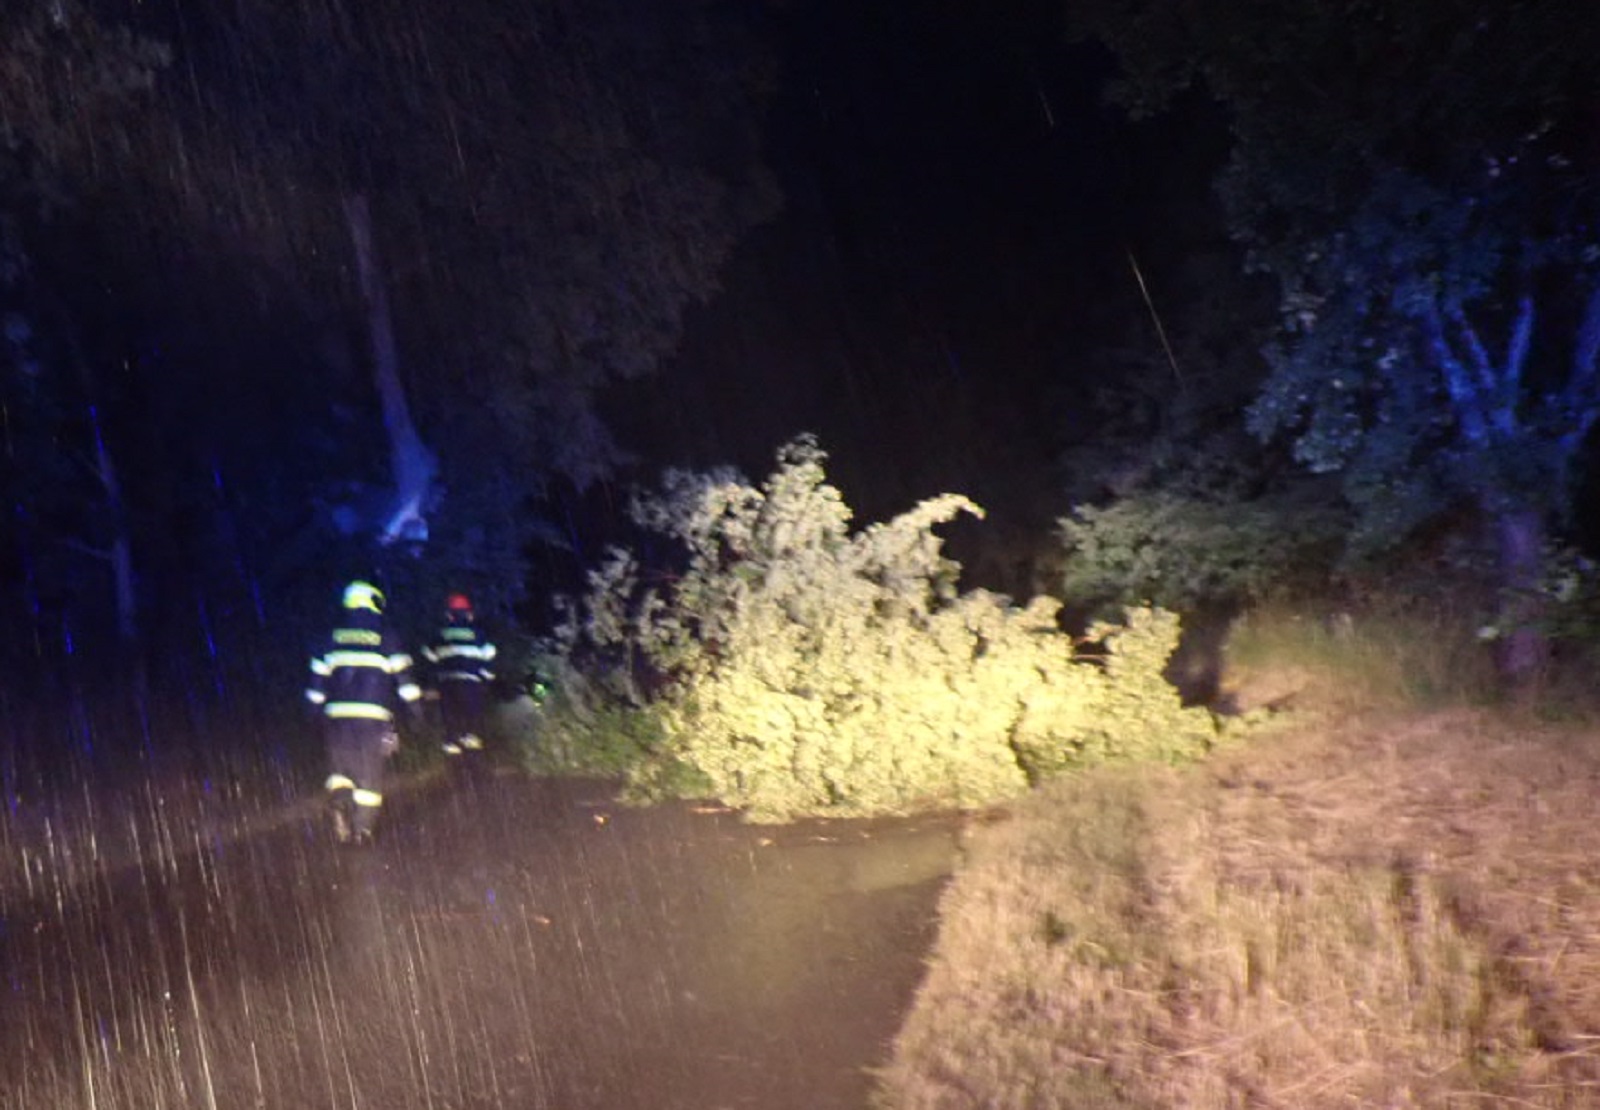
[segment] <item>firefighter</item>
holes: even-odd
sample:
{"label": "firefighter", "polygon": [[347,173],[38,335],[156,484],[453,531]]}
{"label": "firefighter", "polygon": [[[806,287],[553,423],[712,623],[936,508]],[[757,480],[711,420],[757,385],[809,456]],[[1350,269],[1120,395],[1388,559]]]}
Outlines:
{"label": "firefighter", "polygon": [[496,647],[482,633],[477,624],[471,599],[463,593],[451,593],[446,600],[445,620],[432,641],[423,650],[423,656],[431,665],[431,684],[438,697],[444,733],[443,752],[459,762],[477,763],[484,756],[483,721],[489,682],[494,678],[490,665],[496,657]]}
{"label": "firefighter", "polygon": [[341,615],[322,654],[312,659],[307,699],[321,710],[330,772],[325,784],[335,837],[341,843],[371,843],[383,798],[383,774],[387,761],[399,745],[394,709],[401,706],[415,714],[422,692],[411,676],[411,660],[384,619],[385,595],[368,581],[355,580],[343,590]]}

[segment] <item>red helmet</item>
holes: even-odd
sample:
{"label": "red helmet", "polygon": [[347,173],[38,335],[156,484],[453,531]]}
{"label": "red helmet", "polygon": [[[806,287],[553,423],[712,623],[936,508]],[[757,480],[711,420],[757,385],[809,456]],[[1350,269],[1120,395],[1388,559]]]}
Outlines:
{"label": "red helmet", "polygon": [[453,613],[460,612],[470,613],[473,609],[471,601],[467,595],[458,592],[448,595],[446,601],[446,610]]}

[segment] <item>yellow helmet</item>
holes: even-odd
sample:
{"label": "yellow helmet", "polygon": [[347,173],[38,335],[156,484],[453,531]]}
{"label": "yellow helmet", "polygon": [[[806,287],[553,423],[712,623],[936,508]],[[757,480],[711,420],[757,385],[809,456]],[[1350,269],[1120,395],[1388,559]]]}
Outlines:
{"label": "yellow helmet", "polygon": [[351,581],[343,593],[343,607],[348,610],[361,609],[370,609],[375,612],[382,613],[386,600],[384,593],[375,586],[364,580]]}

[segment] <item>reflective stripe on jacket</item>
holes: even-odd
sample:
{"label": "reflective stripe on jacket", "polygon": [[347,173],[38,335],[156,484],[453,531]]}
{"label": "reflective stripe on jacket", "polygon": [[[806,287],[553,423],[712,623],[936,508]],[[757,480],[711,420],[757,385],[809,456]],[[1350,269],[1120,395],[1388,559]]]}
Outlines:
{"label": "reflective stripe on jacket", "polygon": [[309,662],[312,678],[306,693],[309,701],[320,706],[328,718],[392,721],[395,701],[413,702],[421,697],[421,690],[411,676],[412,657],[401,649],[394,634],[382,626],[380,614],[364,610],[345,611],[341,625],[332,631],[324,651]]}
{"label": "reflective stripe on jacket", "polygon": [[433,642],[423,649],[423,657],[432,664],[433,676],[436,682],[451,682],[455,681],[484,682],[495,677],[489,665],[496,656],[496,646],[484,638],[475,625],[467,621],[453,621],[440,629]]}

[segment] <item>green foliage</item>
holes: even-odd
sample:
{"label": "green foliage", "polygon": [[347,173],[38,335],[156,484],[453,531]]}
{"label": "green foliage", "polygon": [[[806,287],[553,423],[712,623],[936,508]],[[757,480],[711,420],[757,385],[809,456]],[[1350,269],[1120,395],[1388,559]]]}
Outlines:
{"label": "green foliage", "polygon": [[[1593,561],[1569,546],[1550,542],[1540,560],[1543,573],[1538,581],[1530,585],[1524,609],[1537,614],[1542,630],[1554,641],[1568,643],[1590,649],[1600,646],[1600,570]],[[1502,618],[1479,626],[1479,639],[1497,640],[1509,632]],[[1503,605],[1496,617],[1503,618],[1511,607]]]}
{"label": "green foliage", "polygon": [[1214,602],[1238,602],[1259,599],[1299,577],[1324,570],[1340,544],[1344,521],[1338,510],[1281,496],[1257,500],[1205,498],[1158,490],[1128,497],[1103,507],[1082,506],[1058,523],[1068,553],[1062,586],[1067,597],[1098,601],[1109,598],[1124,603],[1143,601],[1183,609]]}
{"label": "green foliage", "polygon": [[1056,624],[1058,602],[1040,598],[1021,608],[986,590],[956,594],[957,565],[944,557],[934,527],[980,508],[956,494],[932,498],[893,520],[853,532],[842,494],[825,481],[823,452],[804,436],[779,451],[777,469],[759,489],[725,473],[668,475],[662,495],[640,499],[639,521],[680,541],[688,563],[670,591],[642,588],[633,557],[619,551],[593,574],[585,604],[569,609],[557,643],[570,659],[587,652],[646,661],[669,682],[651,706],[665,733],[627,773],[638,793],[655,796],[680,792],[687,767],[709,787],[705,792],[769,821],[805,814],[858,815],[985,804],[1017,793],[1042,775],[1110,760],[1189,757],[1205,750],[1213,733],[1208,713],[1183,709],[1176,693],[1159,675],[1178,638],[1176,616],[1134,610],[1126,627],[1099,626],[1093,651],[1080,651]]}
{"label": "green foliage", "polygon": [[1208,712],[1181,707],[1177,693],[1162,674],[1180,636],[1179,619],[1175,614],[1161,609],[1129,608],[1122,626],[1103,622],[1091,627],[1086,640],[1105,652],[1100,670],[1085,670],[1081,664],[1056,669],[1079,680],[1071,701],[1058,697],[1040,707],[1031,704],[1015,734],[1015,747],[1032,780],[1070,769],[1116,762],[1175,762],[1203,754],[1216,737]]}
{"label": "green foliage", "polygon": [[603,675],[592,676],[565,666],[560,659],[540,658],[538,669],[540,678],[533,681],[540,693],[524,692],[499,709],[497,726],[521,752],[525,765],[536,773],[617,778],[646,754],[660,747],[661,733],[656,717],[605,689]]}
{"label": "green foliage", "polygon": [[539,710],[538,723],[527,747],[529,768],[542,773],[558,773],[610,778],[619,777],[653,751],[660,750],[663,735],[655,714],[624,705],[600,705],[579,712],[568,700],[556,699],[555,703]]}
{"label": "green foliage", "polygon": [[1113,94],[1136,115],[1163,110],[1186,87],[1199,84],[1227,110],[1235,145],[1217,186],[1234,236],[1249,252],[1249,266],[1276,279],[1280,295],[1277,337],[1264,350],[1273,370],[1249,415],[1253,432],[1291,442],[1299,460],[1317,472],[1341,475],[1346,497],[1363,512],[1359,542],[1380,549],[1464,501],[1494,514],[1561,509],[1577,452],[1599,413],[1600,293],[1591,230],[1596,216],[1590,119],[1600,26],[1574,22],[1557,6],[1463,7],[1445,0],[1410,3],[1315,0],[1287,13],[1262,5],[1199,11],[1145,0],[1089,0],[1072,11],[1075,33],[1107,43],[1123,66]]}

